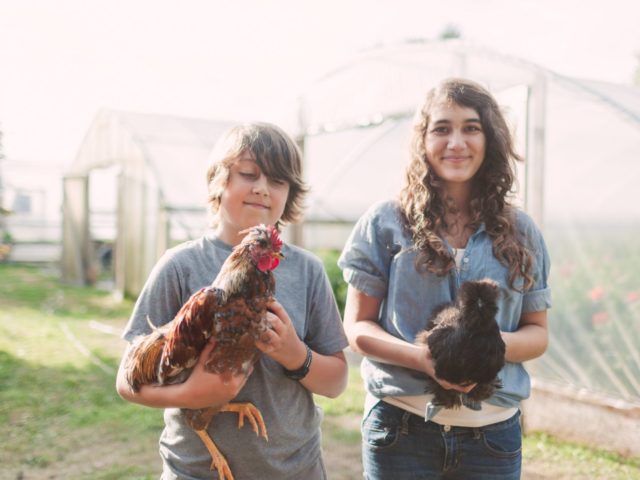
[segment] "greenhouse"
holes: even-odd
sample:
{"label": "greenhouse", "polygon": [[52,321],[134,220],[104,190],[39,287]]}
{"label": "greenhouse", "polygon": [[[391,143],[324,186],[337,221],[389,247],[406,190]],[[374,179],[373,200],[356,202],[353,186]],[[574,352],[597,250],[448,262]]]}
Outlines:
{"label": "greenhouse", "polygon": [[161,254],[172,244],[202,234],[206,221],[206,173],[208,155],[217,137],[232,124],[225,122],[104,110],[96,116],[85,137],[75,161],[63,179],[63,247],[62,270],[65,281],[80,283],[92,283],[96,281],[104,262],[112,261],[114,288],[118,293],[135,296],[139,293],[151,269]]}

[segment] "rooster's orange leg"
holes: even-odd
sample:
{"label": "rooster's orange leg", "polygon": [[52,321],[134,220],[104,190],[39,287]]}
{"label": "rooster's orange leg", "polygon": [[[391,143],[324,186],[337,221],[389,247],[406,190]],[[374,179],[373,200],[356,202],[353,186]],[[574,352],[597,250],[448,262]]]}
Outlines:
{"label": "rooster's orange leg", "polygon": [[235,412],[239,414],[238,428],[243,427],[245,415],[247,417],[252,426],[254,432],[258,435],[262,435],[268,441],[268,437],[265,424],[260,412],[252,403],[231,403],[224,406],[220,411]]}
{"label": "rooster's orange leg", "polygon": [[220,480],[234,480],[233,476],[226,460],[207,433],[206,430],[195,430],[211,455],[212,459],[211,470],[215,468],[218,472]]}

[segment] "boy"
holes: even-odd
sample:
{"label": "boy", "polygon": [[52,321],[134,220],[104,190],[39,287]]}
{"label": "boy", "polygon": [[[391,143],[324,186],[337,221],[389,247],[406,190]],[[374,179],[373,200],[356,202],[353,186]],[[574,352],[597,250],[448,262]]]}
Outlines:
{"label": "boy", "polygon": [[[118,373],[117,391],[125,400],[149,406],[165,408],[165,428],[160,439],[160,453],[163,463],[162,480],[218,478],[210,469],[212,457],[185,420],[180,408],[201,408],[236,401],[253,403],[261,412],[268,430],[269,442],[247,429],[238,430],[236,414],[219,413],[210,424],[209,434],[227,460],[236,480],[251,479],[326,479],[320,446],[320,414],[313,401],[313,393],[335,398],[345,389],[347,378],[347,364],[342,351],[347,345],[333,294],[321,262],[307,251],[286,244],[282,252],[286,258],[275,271],[277,301],[270,305],[269,320],[272,328],[256,345],[264,354],[248,377],[238,376],[227,382],[203,369],[204,362],[214,345],[206,347],[190,376],[184,383],[159,387],[150,384],[133,394],[124,379],[122,364]],[[278,225],[296,220],[302,211],[302,200],[307,189],[301,177],[301,155],[294,142],[278,127],[263,122],[234,127],[215,146],[207,175],[210,207],[214,217],[213,230],[202,237],[167,251],[154,268],[137,302],[123,336],[128,341],[150,331],[147,316],[157,325],[169,322],[192,293],[212,282],[232,248],[240,242],[245,229],[260,223]],[[307,350],[311,355],[308,365]]]}

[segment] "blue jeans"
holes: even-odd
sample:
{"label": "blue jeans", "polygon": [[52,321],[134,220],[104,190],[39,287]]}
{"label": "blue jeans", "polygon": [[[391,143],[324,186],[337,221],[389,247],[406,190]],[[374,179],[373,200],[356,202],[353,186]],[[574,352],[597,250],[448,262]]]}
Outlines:
{"label": "blue jeans", "polygon": [[522,437],[518,413],[508,420],[479,428],[453,427],[438,425],[380,400],[371,410],[362,423],[364,477],[368,480],[459,479],[470,480],[520,480]]}

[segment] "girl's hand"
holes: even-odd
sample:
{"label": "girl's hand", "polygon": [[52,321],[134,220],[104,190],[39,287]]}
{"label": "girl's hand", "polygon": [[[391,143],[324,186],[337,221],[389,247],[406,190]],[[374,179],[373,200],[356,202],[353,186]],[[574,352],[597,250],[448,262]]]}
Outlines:
{"label": "girl's hand", "polygon": [[426,373],[443,388],[447,390],[455,390],[462,393],[468,393],[478,384],[474,383],[470,383],[461,385],[457,384],[453,384],[443,379],[438,378],[435,373],[435,367],[431,353],[427,345],[422,345],[423,350],[421,354],[426,356],[426,360],[423,371]]}
{"label": "girl's hand", "polygon": [[180,385],[179,394],[181,407],[194,409],[222,405],[228,403],[236,397],[245,384],[249,376],[253,370],[253,365],[246,375],[242,374],[233,376],[227,380],[221,375],[209,372],[205,368],[205,364],[211,352],[215,347],[215,341],[211,340],[201,353],[197,363],[188,379]]}
{"label": "girl's hand", "polygon": [[274,300],[268,306],[267,316],[272,328],[268,330],[262,335],[260,340],[256,342],[256,346],[264,353],[287,369],[292,370],[298,369],[304,364],[306,357],[306,347],[302,341],[298,336],[286,311],[281,304]]}

